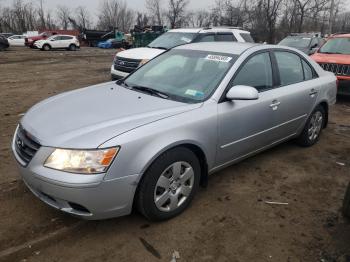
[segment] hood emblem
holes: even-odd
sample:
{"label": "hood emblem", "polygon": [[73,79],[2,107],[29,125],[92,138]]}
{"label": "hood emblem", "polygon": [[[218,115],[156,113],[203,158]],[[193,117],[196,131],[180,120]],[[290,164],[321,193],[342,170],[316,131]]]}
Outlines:
{"label": "hood emblem", "polygon": [[21,148],[23,148],[24,147],[24,143],[19,137],[16,142],[17,146]]}

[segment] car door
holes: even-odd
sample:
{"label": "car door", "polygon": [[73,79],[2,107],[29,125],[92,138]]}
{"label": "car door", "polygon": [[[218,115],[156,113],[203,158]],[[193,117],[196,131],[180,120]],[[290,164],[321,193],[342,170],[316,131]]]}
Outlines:
{"label": "car door", "polygon": [[72,38],[74,37],[67,36],[63,36],[62,39],[62,48],[68,48],[72,42]]}
{"label": "car door", "polygon": [[276,141],[290,137],[296,134],[303,126],[308,116],[314,108],[316,102],[319,89],[319,80],[315,71],[306,59],[303,58],[298,54],[291,51],[273,51],[275,59],[274,59],[279,76],[280,87],[274,90],[276,98],[274,102],[275,106],[274,108],[275,113],[273,116],[273,124],[276,128],[272,138]]}
{"label": "car door", "polygon": [[239,85],[243,85],[255,87],[259,92],[259,98],[256,100],[247,100],[223,101],[218,104],[218,147],[217,162],[218,166],[223,165],[232,161],[237,160],[267,146],[271,143],[271,137],[274,111],[271,107],[271,103],[275,100],[274,89],[275,82],[274,77],[274,70],[272,66],[270,52],[264,51],[255,54],[249,57],[242,65],[233,78],[229,86],[232,87]]}
{"label": "car door", "polygon": [[56,36],[52,38],[51,38],[49,42],[49,44],[50,44],[52,48],[60,48],[60,41],[61,37],[60,36]]}

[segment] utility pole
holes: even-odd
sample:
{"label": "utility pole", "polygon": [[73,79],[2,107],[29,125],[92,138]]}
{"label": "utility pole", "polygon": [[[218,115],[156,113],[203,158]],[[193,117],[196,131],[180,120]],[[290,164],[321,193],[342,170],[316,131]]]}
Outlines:
{"label": "utility pole", "polygon": [[329,34],[332,34],[333,33],[333,29],[334,15],[335,4],[335,0],[331,0],[330,12],[329,21]]}

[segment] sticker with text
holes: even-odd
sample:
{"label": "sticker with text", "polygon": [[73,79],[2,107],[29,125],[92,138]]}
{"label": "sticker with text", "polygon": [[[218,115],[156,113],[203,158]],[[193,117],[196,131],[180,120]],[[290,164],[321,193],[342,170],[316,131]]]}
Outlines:
{"label": "sticker with text", "polygon": [[213,61],[223,62],[227,63],[231,61],[232,59],[232,57],[217,55],[208,55],[205,59]]}
{"label": "sticker with text", "polygon": [[185,93],[185,95],[193,96],[196,97],[200,97],[204,96],[204,93],[203,92],[191,89],[187,89]]}

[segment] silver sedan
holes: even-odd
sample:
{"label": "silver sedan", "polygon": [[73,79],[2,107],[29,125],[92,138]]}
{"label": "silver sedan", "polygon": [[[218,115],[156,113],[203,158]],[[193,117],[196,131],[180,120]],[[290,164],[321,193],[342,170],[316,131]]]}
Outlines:
{"label": "silver sedan", "polygon": [[86,219],[103,219],[130,214],[134,206],[147,218],[153,220],[169,219],[183,212],[189,205],[199,187],[206,185],[208,175],[287,140],[294,139],[302,146],[311,146],[317,142],[323,129],[327,126],[329,106],[336,102],[336,79],[334,75],[324,70],[300,51],[285,47],[240,43],[196,43],[175,48],[155,58],[124,79],[72,91],[49,98],[31,108],[20,121],[13,139],[12,148],[24,182],[35,195],[50,206]]}

